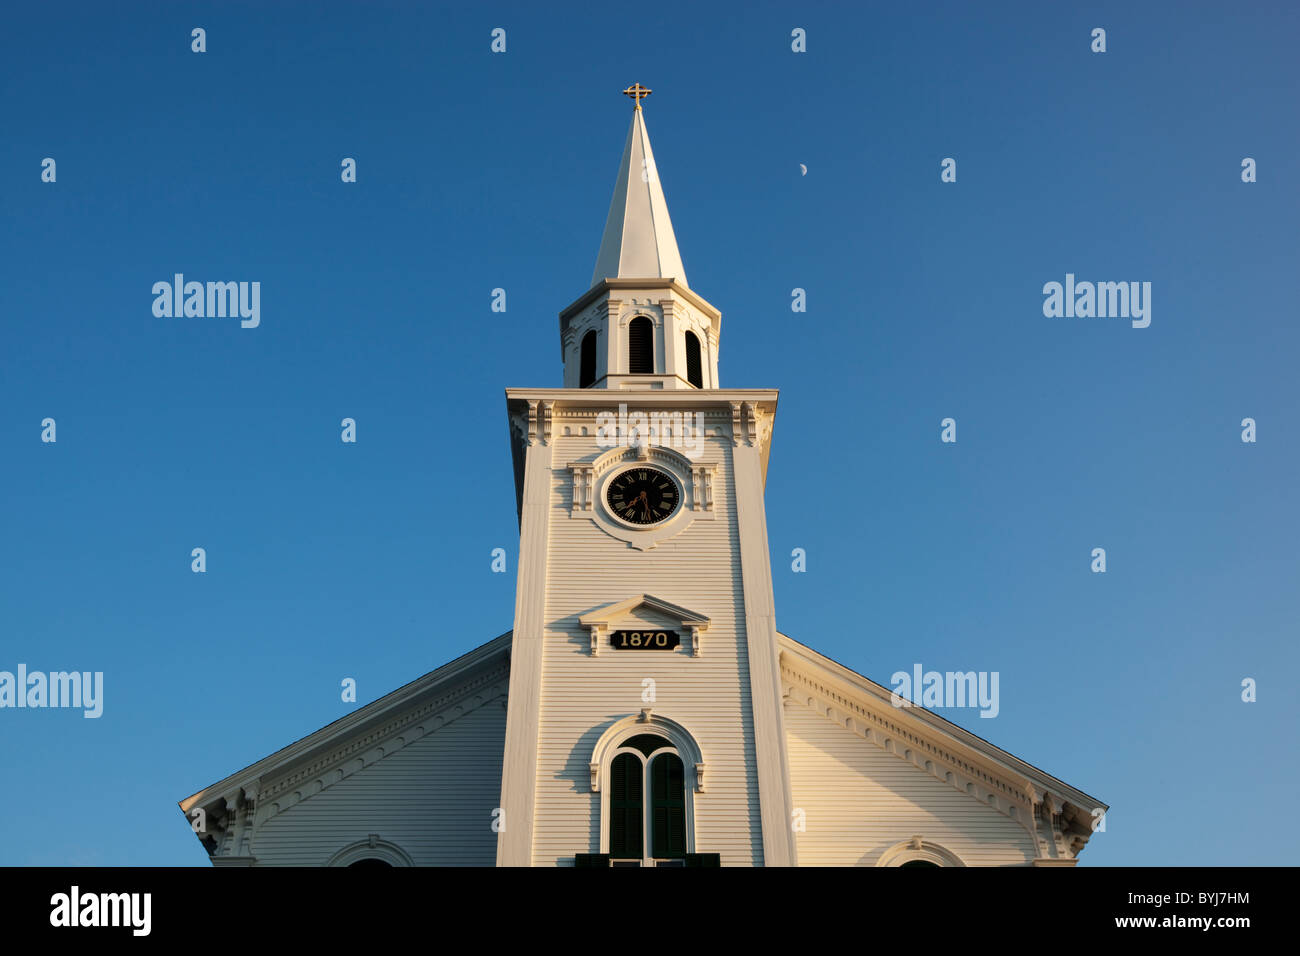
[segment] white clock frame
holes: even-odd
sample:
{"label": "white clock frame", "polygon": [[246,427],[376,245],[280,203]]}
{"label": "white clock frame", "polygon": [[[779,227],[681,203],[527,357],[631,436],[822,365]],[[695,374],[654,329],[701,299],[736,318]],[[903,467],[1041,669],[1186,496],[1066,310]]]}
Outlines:
{"label": "white clock frame", "polygon": [[[697,519],[712,520],[715,516],[713,505],[713,484],[716,465],[712,463],[698,463],[669,448],[641,444],[630,447],[616,447],[592,460],[570,463],[572,498],[570,518],[587,518],[604,532],[638,550],[646,551],[681,533]],[[613,477],[638,464],[649,465],[669,475],[677,486],[680,504],[671,517],[653,526],[634,525],[619,518],[608,508],[607,492]]]}
{"label": "white clock frame", "polygon": [[[636,461],[629,463],[625,462],[609,470],[600,481],[600,502],[607,515],[626,529],[639,532],[651,531],[672,521],[686,508],[686,490],[680,478],[671,470],[649,462]],[[676,488],[678,501],[672,513],[666,518],[652,524],[637,524],[622,518],[609,506],[608,495],[611,484],[617,477],[638,468],[646,468],[667,476]]]}

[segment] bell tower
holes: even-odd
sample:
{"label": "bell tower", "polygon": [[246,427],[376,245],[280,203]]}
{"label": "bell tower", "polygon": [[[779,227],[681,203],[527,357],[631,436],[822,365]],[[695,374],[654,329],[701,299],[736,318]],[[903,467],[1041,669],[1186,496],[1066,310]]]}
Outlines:
{"label": "bell tower", "polygon": [[689,288],[639,102],[652,91],[637,84],[624,91],[636,101],[589,290],[559,314],[565,388],[718,388],[717,352],[720,333],[720,312]]}
{"label": "bell tower", "polygon": [[777,398],[774,389],[721,389],[718,378],[719,311],[689,288],[639,102],[651,91],[637,84],[624,92],[636,101],[590,288],[560,313],[564,387],[505,390],[521,528],[497,849],[498,865],[792,865],[796,857],[763,492]]}

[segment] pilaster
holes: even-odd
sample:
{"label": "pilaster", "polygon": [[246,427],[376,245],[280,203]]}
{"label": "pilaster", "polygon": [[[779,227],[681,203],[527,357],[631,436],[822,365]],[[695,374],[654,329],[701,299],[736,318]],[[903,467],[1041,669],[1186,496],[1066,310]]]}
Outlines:
{"label": "pilaster", "polygon": [[783,712],[772,581],[763,497],[763,471],[760,450],[756,441],[733,433],[733,466],[749,670],[765,866],[795,866],[797,862],[791,815],[792,800]]}
{"label": "pilaster", "polygon": [[533,823],[536,789],[537,751],[542,675],[543,634],[547,573],[546,551],[549,534],[552,449],[550,441],[552,401],[529,400],[528,405],[520,541],[516,590],[515,626],[512,639],[508,703],[500,803],[503,827],[498,833],[498,866],[527,866],[532,864]]}

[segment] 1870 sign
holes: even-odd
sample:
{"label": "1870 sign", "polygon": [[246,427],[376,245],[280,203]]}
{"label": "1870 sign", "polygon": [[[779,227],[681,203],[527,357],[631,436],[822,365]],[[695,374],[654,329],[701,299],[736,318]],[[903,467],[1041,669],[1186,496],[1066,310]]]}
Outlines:
{"label": "1870 sign", "polygon": [[677,648],[680,643],[679,634],[675,631],[653,630],[620,630],[611,632],[611,646],[617,649],[640,649],[669,650]]}

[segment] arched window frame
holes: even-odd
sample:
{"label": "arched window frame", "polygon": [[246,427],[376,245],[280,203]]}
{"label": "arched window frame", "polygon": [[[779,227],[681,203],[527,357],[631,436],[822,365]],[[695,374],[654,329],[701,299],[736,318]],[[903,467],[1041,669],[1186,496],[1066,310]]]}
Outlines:
{"label": "arched window frame", "polygon": [[[652,840],[650,782],[649,770],[652,759],[664,753],[674,753],[683,763],[683,783],[686,853],[695,853],[695,794],[702,792],[705,764],[701,750],[691,734],[681,725],[669,719],[653,714],[648,709],[639,714],[618,721],[604,732],[593,749],[590,765],[592,790],[600,793],[600,814],[599,818],[600,854],[609,853],[610,791],[611,768],[614,758],[625,753],[634,755],[641,763],[643,786],[642,808],[644,824],[642,836],[644,852],[648,854]],[[645,734],[662,737],[666,744],[647,755],[637,748],[626,746],[627,740]],[[652,858],[644,855],[642,865],[650,865]]]}
{"label": "arched window frame", "polygon": [[378,859],[388,863],[395,867],[413,867],[414,863],[408,854],[397,845],[388,841],[380,840],[377,835],[372,835],[366,839],[346,846],[334,854],[327,863],[327,867],[346,867],[364,859]]}
{"label": "arched window frame", "polygon": [[908,862],[921,861],[931,863],[941,867],[963,867],[967,865],[954,853],[940,845],[917,836],[893,846],[886,850],[875,865],[879,867],[899,867]]}

